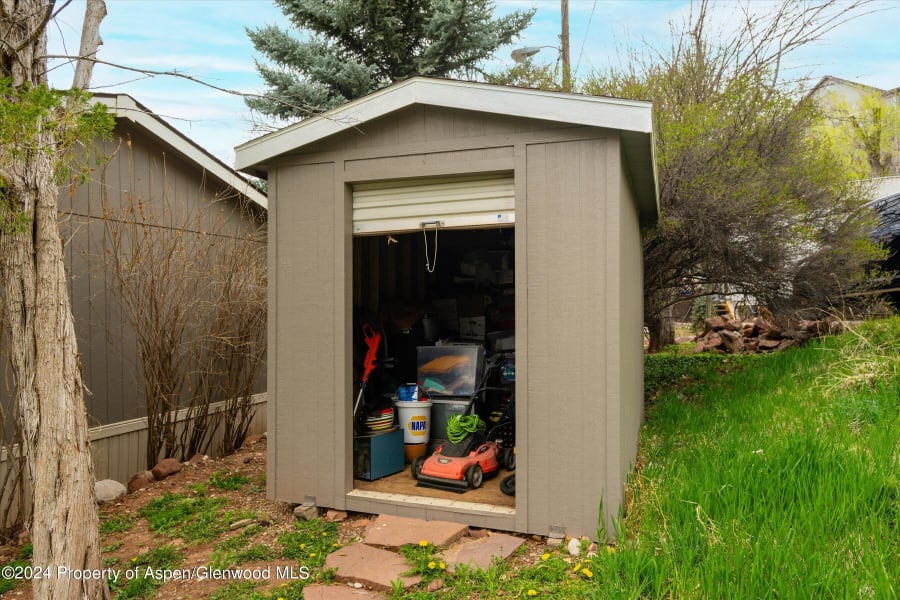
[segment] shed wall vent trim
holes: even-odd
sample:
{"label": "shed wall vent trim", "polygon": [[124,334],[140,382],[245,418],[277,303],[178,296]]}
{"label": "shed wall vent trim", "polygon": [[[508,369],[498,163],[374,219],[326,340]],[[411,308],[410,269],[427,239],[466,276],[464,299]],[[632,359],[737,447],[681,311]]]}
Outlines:
{"label": "shed wall vent trim", "polygon": [[353,188],[353,232],[360,235],[421,230],[423,223],[441,222],[441,228],[480,227],[496,225],[512,225],[515,221],[515,204],[514,181],[512,174],[420,179],[356,184]]}

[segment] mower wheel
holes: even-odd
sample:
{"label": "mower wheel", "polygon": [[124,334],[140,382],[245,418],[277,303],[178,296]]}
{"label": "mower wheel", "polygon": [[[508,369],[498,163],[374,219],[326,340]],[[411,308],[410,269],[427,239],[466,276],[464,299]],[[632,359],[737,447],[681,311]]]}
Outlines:
{"label": "mower wheel", "polygon": [[410,470],[413,479],[418,480],[423,466],[426,459],[424,456],[419,456],[414,459],[411,465]]}
{"label": "mower wheel", "polygon": [[483,481],[483,470],[479,464],[475,464],[468,468],[465,475],[470,487],[475,490],[480,487]]}
{"label": "mower wheel", "polygon": [[515,470],[516,466],[516,453],[514,448],[507,448],[503,450],[504,453],[502,463],[505,468],[510,471]]}

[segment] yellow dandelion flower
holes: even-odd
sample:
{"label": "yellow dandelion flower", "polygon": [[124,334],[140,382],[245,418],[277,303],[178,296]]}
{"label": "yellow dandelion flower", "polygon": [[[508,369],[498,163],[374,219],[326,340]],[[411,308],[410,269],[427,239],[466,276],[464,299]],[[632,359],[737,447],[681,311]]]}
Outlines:
{"label": "yellow dandelion flower", "polygon": [[421,547],[427,547],[429,544],[430,543],[426,540],[420,540],[418,544]]}
{"label": "yellow dandelion flower", "polygon": [[305,543],[301,543],[300,545],[300,549],[305,549],[306,545]]}
{"label": "yellow dandelion flower", "polygon": [[327,536],[327,532],[322,532],[322,537],[326,537]]}
{"label": "yellow dandelion flower", "polygon": [[280,585],[280,587],[286,587],[288,585],[287,582],[282,582]]}
{"label": "yellow dandelion flower", "polygon": [[439,567],[441,570],[445,570],[446,568],[446,563],[442,562],[439,563]]}
{"label": "yellow dandelion flower", "polygon": [[616,547],[614,546],[606,546],[606,550],[608,554],[611,554],[616,552]]}
{"label": "yellow dandelion flower", "polygon": [[340,545],[336,542],[335,542],[331,545],[334,547],[338,547]]}
{"label": "yellow dandelion flower", "polygon": [[548,560],[550,558],[550,554],[549,553],[545,553],[541,555],[541,560],[544,561]]}
{"label": "yellow dandelion flower", "polygon": [[428,568],[432,570],[436,568],[437,565],[436,564],[434,561],[430,561],[428,564]]}
{"label": "yellow dandelion flower", "polygon": [[316,553],[310,553],[310,555],[309,555],[311,558],[316,556]]}
{"label": "yellow dandelion flower", "polygon": [[579,562],[573,569],[572,571],[573,573],[577,573],[582,567],[582,563]]}
{"label": "yellow dandelion flower", "polygon": [[588,578],[592,578],[593,577],[593,573],[592,572],[589,568],[585,567],[581,571],[584,576]]}
{"label": "yellow dandelion flower", "polygon": [[527,592],[527,596],[536,596],[538,592],[537,591],[533,589],[529,589]]}

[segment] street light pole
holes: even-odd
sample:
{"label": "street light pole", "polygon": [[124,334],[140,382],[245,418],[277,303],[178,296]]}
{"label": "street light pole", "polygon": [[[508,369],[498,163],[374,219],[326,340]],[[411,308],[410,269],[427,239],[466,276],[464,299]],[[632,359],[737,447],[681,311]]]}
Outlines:
{"label": "street light pole", "polygon": [[561,19],[562,23],[561,36],[561,53],[562,69],[562,88],[564,92],[571,92],[572,89],[569,43],[569,35],[568,0],[561,0]]}

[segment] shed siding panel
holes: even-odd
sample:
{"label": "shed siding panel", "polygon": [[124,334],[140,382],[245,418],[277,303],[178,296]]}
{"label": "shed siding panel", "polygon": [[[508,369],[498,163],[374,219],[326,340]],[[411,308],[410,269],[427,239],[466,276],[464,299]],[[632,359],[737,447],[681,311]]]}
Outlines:
{"label": "shed siding panel", "polygon": [[512,135],[541,130],[556,130],[573,126],[550,121],[533,120],[431,106],[416,105],[359,125],[344,132],[305,147],[302,154],[314,154],[322,152],[347,151],[360,152],[393,146],[428,142],[439,143],[448,139],[478,138],[488,135],[497,136]]}
{"label": "shed siding panel", "polygon": [[[529,531],[546,531],[552,526],[563,526],[569,535],[594,535],[597,523],[597,515],[605,474],[605,407],[616,399],[605,394],[606,375],[602,367],[607,359],[603,301],[608,289],[605,265],[612,258],[604,238],[612,227],[606,206],[617,197],[609,198],[604,162],[616,140],[600,139],[532,145],[527,148],[527,212],[525,257],[527,262],[527,395],[528,426],[525,434],[528,470],[527,485]],[[566,448],[565,458],[560,460],[560,448]]]}
{"label": "shed siding panel", "polygon": [[620,178],[619,205],[621,232],[619,302],[621,309],[618,323],[621,353],[621,405],[622,409],[619,473],[627,473],[632,467],[636,457],[640,427],[643,420],[643,350],[642,337],[643,315],[643,273],[642,246],[638,221],[639,217],[632,191],[624,174],[625,170],[623,165]]}
{"label": "shed siding panel", "polygon": [[342,270],[335,269],[335,237],[344,237],[334,217],[335,166],[333,162],[277,170],[278,202],[276,227],[279,244],[273,276],[276,292],[272,326],[277,328],[279,344],[269,358],[275,361],[274,401],[278,407],[277,419],[273,419],[277,453],[276,458],[279,469],[275,498],[298,501],[308,495],[315,496],[320,505],[331,506],[335,497],[333,463],[336,457],[334,434],[336,425],[335,394],[328,391],[335,383],[328,375],[335,371],[336,302],[336,278],[344,276]]}

